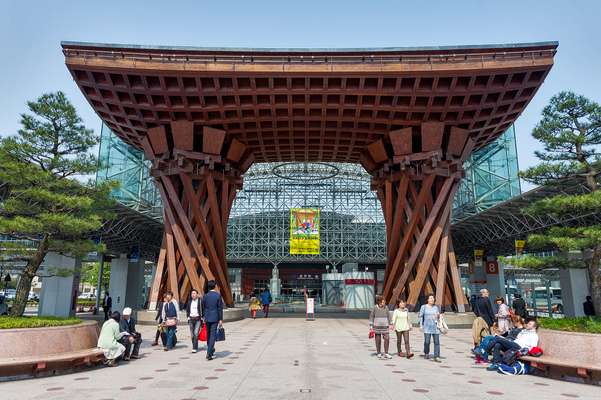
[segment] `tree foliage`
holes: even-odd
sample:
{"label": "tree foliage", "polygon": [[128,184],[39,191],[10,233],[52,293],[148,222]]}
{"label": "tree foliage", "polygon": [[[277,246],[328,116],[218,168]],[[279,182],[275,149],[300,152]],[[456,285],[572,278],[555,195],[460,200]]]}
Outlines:
{"label": "tree foliage", "polygon": [[[561,194],[535,202],[522,211],[531,215],[548,215],[559,217],[601,212],[601,193],[598,189],[599,144],[601,146],[601,106],[595,102],[571,92],[561,92],[550,100],[550,104],[543,109],[542,118],[533,131],[533,137],[542,142],[544,149],[535,153],[541,163],[522,172],[521,176],[526,180],[536,184],[555,185],[565,184],[562,178],[575,177],[583,178],[589,192],[580,194]],[[548,229],[545,233],[528,235],[528,245],[529,249],[554,249],[559,252],[554,256],[548,257],[525,256],[511,262],[516,265],[528,268],[546,268],[550,267],[569,268],[584,266],[588,269],[591,287],[591,292],[597,313],[601,313],[601,274],[599,267],[601,256],[601,225],[589,226],[558,226]],[[570,251],[579,250],[583,256],[576,260],[570,257]]]}
{"label": "tree foliage", "polygon": [[96,158],[89,153],[99,140],[91,130],[85,128],[75,110],[62,92],[41,95],[35,102],[28,102],[29,113],[21,115],[21,128],[16,135],[0,141],[0,181],[7,187],[0,208],[0,233],[14,238],[34,240],[37,244],[35,251],[29,253],[26,267],[21,277],[12,311],[13,315],[21,315],[24,309],[31,282],[46,254],[51,251],[78,256],[94,250],[96,246],[88,237],[102,226],[103,221],[111,217],[110,209],[112,202],[109,195],[115,184],[109,183],[96,185],[92,180],[82,181],[83,177],[94,171],[97,165]]}
{"label": "tree foliage", "polygon": [[[98,282],[99,264],[98,262],[89,262],[82,265],[81,275],[81,281],[89,284],[96,287]],[[101,288],[104,290],[108,285],[110,277],[110,263],[105,263],[103,267],[103,271]]]}

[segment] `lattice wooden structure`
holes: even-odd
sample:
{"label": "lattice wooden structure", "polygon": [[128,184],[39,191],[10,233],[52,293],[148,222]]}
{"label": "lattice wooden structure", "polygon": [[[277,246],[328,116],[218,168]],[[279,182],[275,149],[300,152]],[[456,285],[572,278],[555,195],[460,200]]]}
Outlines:
{"label": "lattice wooden structure", "polygon": [[388,236],[388,261],[384,294],[390,300],[405,295],[412,305],[423,291],[435,291],[438,304],[463,306],[449,225],[450,201],[462,174],[461,163],[472,150],[481,147],[498,137],[516,120],[538,89],[553,65],[557,42],[527,44],[423,48],[350,49],[236,49],[176,47],[150,47],[64,42],[63,47],[67,66],[80,89],[103,121],[125,142],[143,150],[153,162],[153,169],[165,206],[165,234],[152,296],[168,287],[177,289],[178,296],[184,298],[192,287],[200,287],[207,278],[216,278],[230,304],[224,247],[229,206],[246,168],[254,162],[316,161],[361,162],[374,177],[373,184],[383,204]]}

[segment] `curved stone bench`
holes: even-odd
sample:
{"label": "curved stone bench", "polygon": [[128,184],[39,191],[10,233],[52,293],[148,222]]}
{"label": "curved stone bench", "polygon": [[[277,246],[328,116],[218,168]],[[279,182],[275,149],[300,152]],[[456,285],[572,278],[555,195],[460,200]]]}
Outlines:
{"label": "curved stone bench", "polygon": [[539,346],[543,351],[543,356],[539,357],[524,356],[519,359],[529,362],[535,368],[546,376],[558,378],[564,378],[570,376],[577,376],[590,383],[601,384],[601,335],[595,334],[539,329]]}
{"label": "curved stone bench", "polygon": [[63,369],[68,369],[82,365],[90,365],[104,359],[102,351],[97,348],[99,329],[96,321],[84,321],[76,325],[34,328],[8,329],[0,330],[0,377],[11,377],[23,375],[36,375],[41,372],[51,373]]}

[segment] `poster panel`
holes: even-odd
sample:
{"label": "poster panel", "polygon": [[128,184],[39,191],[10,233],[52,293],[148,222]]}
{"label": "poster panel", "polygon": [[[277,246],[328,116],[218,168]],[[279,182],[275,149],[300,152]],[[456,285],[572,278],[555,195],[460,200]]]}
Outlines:
{"label": "poster panel", "polygon": [[292,208],[290,211],[290,255],[316,255],[320,254],[320,212],[319,208]]}

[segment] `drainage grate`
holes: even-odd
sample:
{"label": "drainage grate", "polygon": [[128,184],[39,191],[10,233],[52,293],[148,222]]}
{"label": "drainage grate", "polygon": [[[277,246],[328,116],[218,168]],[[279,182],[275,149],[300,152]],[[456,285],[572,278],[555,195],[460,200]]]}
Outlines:
{"label": "drainage grate", "polygon": [[311,393],[311,389],[306,389],[308,388],[302,389],[301,387],[300,392],[301,393]]}

